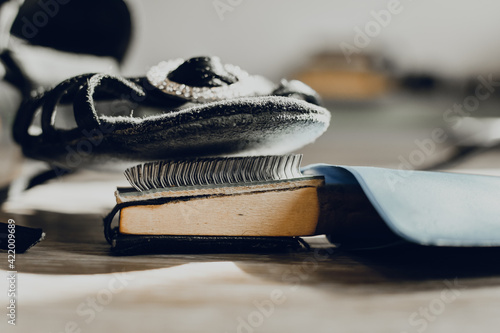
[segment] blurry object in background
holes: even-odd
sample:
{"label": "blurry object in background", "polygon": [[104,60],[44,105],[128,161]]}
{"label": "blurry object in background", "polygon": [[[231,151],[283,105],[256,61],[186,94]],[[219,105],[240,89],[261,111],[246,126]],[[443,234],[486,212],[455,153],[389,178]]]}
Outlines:
{"label": "blurry object in background", "polygon": [[19,11],[18,15],[13,24],[11,31],[12,35],[25,40],[31,44],[59,50],[65,52],[110,57],[122,62],[130,43],[132,32],[132,25],[130,12],[124,0],[89,0],[53,1],[25,0]]}
{"label": "blurry object in background", "polygon": [[[478,156],[487,153],[494,152],[497,160],[500,152],[500,118],[481,118],[465,117],[460,120],[459,126],[451,127],[447,130],[447,135],[454,141],[454,153],[446,160],[430,166],[424,169],[431,170],[439,170],[452,168]],[[498,163],[489,163],[497,169]]]}
{"label": "blurry object in background", "polygon": [[[11,86],[4,82],[0,81],[0,165],[0,193],[1,197],[7,189],[9,184],[18,174],[20,165],[22,158],[21,149],[13,141],[11,132],[11,128],[15,114],[15,112],[20,102],[21,98],[20,94]],[[2,201],[0,197],[0,203]]]}
{"label": "blurry object in background", "polygon": [[439,81],[436,77],[431,74],[427,73],[409,73],[400,78],[399,84],[402,89],[417,93],[427,93],[435,90],[439,86]]}
{"label": "blurry object in background", "polygon": [[0,0],[0,53],[7,47],[9,39],[9,32],[18,12],[21,1],[7,0]]}
{"label": "blurry object in background", "polygon": [[460,126],[450,127],[450,133],[457,143],[456,145],[472,147],[480,147],[484,148],[498,146],[500,143],[500,118],[479,118],[465,117],[461,119]]}
{"label": "blurry object in background", "polygon": [[20,148],[15,145],[11,137],[11,125],[13,121],[17,107],[19,106],[21,99],[20,93],[13,87],[3,80],[10,74],[2,58],[2,56],[8,45],[9,41],[9,31],[12,23],[16,17],[20,2],[18,1],[6,1],[0,0],[0,157],[0,202],[4,201],[6,197],[10,182],[17,176],[18,169],[21,159],[21,153]]}
{"label": "blurry object in background", "polygon": [[[19,225],[15,225],[15,220],[9,219],[9,223],[0,222],[0,250],[13,250],[12,244],[15,244],[14,249],[15,247],[15,253],[23,253],[44,239],[45,235],[41,228],[32,228]],[[15,243],[8,242],[12,238],[8,236],[15,234]],[[12,229],[14,229],[15,232],[12,232]],[[14,225],[15,229],[13,227]]]}
{"label": "blurry object in background", "polygon": [[387,65],[383,59],[375,56],[371,56],[366,54],[352,55],[349,64],[342,52],[326,52],[317,54],[313,57],[309,65],[296,75],[297,79],[305,83],[318,92],[324,99],[353,100],[362,100],[380,97],[388,93],[391,87],[391,80],[388,74]]}
{"label": "blurry object in background", "polygon": [[[479,103],[483,105],[486,100],[486,102],[492,99],[496,103],[500,97],[500,91],[499,87],[500,83],[500,74],[496,71],[492,73],[483,73],[479,74],[469,77],[465,80],[464,88],[463,88],[465,96],[474,96],[479,99]],[[500,116],[500,109],[495,106],[494,110],[490,110],[493,112],[488,112],[488,116]],[[484,108],[482,108],[481,113],[484,114]]]}
{"label": "blurry object in background", "polygon": [[[131,15],[127,6],[123,0],[111,0],[107,1],[91,0],[77,0],[61,2],[56,1],[48,2],[33,0],[27,0],[19,7],[19,12],[12,24],[10,40],[6,49],[2,55],[2,60],[11,74],[6,76],[6,80],[20,89],[26,97],[26,91],[53,85],[69,77],[90,72],[104,72],[116,74],[130,44],[132,29]],[[9,1],[18,4],[23,1]]]}
{"label": "blurry object in background", "polygon": [[399,75],[395,79],[398,91],[407,93],[416,94],[417,98],[420,95],[432,95],[444,97],[447,96],[454,96],[451,98],[461,98],[457,95],[463,94],[466,83],[464,79],[455,77],[446,77],[439,74],[438,72],[430,70],[413,70],[405,72],[403,71],[398,71]]}

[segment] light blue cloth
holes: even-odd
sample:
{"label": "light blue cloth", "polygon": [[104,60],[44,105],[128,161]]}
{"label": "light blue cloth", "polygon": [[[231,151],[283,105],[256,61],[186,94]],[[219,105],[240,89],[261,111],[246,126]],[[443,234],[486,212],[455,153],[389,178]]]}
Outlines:
{"label": "light blue cloth", "polygon": [[324,175],[326,184],[345,183],[359,183],[371,203],[393,232],[408,241],[424,245],[449,246],[500,246],[500,177],[458,174],[454,173],[400,170],[369,167],[335,166],[323,164],[316,164],[303,168],[303,173],[309,175]]}

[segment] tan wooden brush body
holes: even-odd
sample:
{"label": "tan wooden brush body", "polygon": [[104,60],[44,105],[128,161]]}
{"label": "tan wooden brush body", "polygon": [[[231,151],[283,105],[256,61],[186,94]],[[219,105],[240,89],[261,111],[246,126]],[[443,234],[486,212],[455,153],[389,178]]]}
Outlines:
{"label": "tan wooden brush body", "polygon": [[166,189],[142,192],[123,193],[116,191],[117,203],[132,202],[165,197],[172,198],[170,202],[157,205],[133,205],[122,209],[120,215],[120,233],[140,235],[185,235],[230,236],[305,236],[315,234],[320,211],[317,192],[317,187],[322,186],[324,182],[322,178],[304,178],[258,184],[248,183],[206,188],[200,187],[192,189],[187,188],[167,190]]}

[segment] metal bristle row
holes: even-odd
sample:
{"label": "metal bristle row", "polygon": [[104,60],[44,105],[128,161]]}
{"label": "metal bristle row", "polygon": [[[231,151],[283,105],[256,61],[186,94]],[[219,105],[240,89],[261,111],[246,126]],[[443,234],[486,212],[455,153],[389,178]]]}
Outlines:
{"label": "metal bristle row", "polygon": [[268,156],[229,157],[215,158],[203,158],[188,160],[149,162],[126,169],[124,174],[131,185],[139,191],[146,191],[152,189],[186,186],[197,186],[242,183],[290,179],[302,177],[300,170],[300,165],[302,158],[302,154],[293,154],[291,155]]}

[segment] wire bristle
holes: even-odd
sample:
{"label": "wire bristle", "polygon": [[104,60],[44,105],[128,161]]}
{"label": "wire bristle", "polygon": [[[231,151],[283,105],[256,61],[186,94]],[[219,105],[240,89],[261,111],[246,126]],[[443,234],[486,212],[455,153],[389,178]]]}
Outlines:
{"label": "wire bristle", "polygon": [[142,164],[126,169],[124,174],[131,185],[139,191],[172,187],[190,186],[216,185],[277,180],[283,180],[302,177],[300,170],[300,165],[302,158],[302,154],[290,154],[292,155],[235,157],[209,158],[201,158],[188,160],[166,161],[151,162]]}

